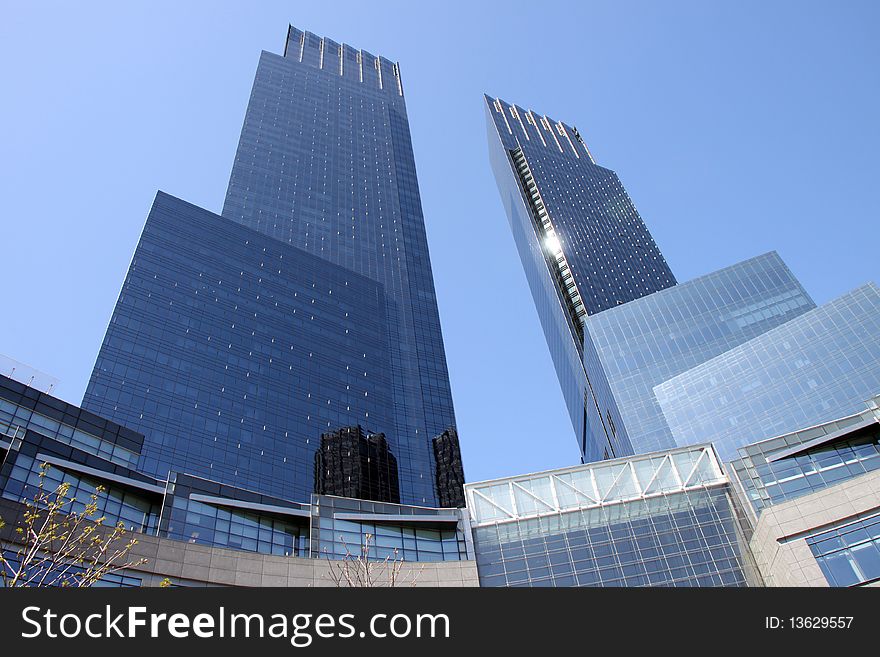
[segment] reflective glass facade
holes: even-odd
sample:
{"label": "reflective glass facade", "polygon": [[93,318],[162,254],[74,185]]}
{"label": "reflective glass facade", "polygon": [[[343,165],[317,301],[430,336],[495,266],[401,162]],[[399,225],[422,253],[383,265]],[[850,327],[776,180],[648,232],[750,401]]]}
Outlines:
{"label": "reflective glass facade", "polygon": [[711,447],[705,446],[652,454],[466,486],[472,520],[476,558],[481,586],[745,586],[757,582],[730,488]]}
{"label": "reflective glass facade", "polygon": [[738,447],[772,436],[794,431],[862,410],[864,401],[880,392],[880,291],[875,284],[867,284],[763,334],[655,387],[654,391],[676,443],[689,444],[712,440],[723,460],[736,459]]}
{"label": "reflective glass facade", "polygon": [[124,524],[127,529],[138,532],[156,533],[162,501],[161,489],[156,481],[130,469],[132,461],[137,461],[142,435],[8,378],[0,375],[0,493],[4,498],[16,501],[32,500],[40,484],[41,464],[48,463],[43,483],[45,491],[53,491],[63,483],[69,484],[67,496],[75,500],[69,508],[81,512],[99,485],[106,490],[97,498],[98,516],[104,516],[106,525]]}
{"label": "reflective glass facade", "polygon": [[134,256],[86,392],[84,406],[145,434],[139,470],[164,480],[172,469],[291,500],[307,503],[314,488],[314,455],[323,432],[351,424],[378,428],[392,424],[384,293],[380,284],[173,197],[160,193],[155,201]]}
{"label": "reflective glass facade", "polygon": [[138,463],[143,436],[135,432],[105,420],[95,415],[5,377],[0,376],[0,440],[8,441],[17,437],[23,437],[26,429],[43,436],[95,456],[131,467]]}
{"label": "reflective glass facade", "polygon": [[[517,156],[510,154],[510,166],[520,179],[529,181],[520,187],[524,202],[531,209],[531,193],[537,194],[538,211],[548,215],[549,226],[538,226],[535,237],[542,237],[542,249],[551,254],[561,249],[587,314],[591,315],[674,285],[675,278],[615,173],[596,164],[575,128],[498,99],[486,97],[491,146],[521,153],[524,166],[517,166]],[[523,178],[518,169],[528,170]]]}
{"label": "reflective glass facade", "polygon": [[227,487],[214,482],[178,473],[172,473],[167,494],[164,501],[160,531],[160,535],[177,540],[245,551],[288,556],[308,556],[309,528],[307,506],[292,505],[284,501],[249,491]]}
{"label": "reflective glass facade", "polygon": [[677,446],[652,390],[655,386],[814,308],[814,303],[777,254],[771,252],[586,318],[584,326],[595,348],[597,362],[588,372],[602,371],[610,390],[611,403],[616,406],[634,452],[638,454]]}
{"label": "reflective glass facade", "polygon": [[596,164],[575,128],[495,98],[485,97],[490,159],[503,203],[542,324],[576,435],[585,461],[591,461],[631,452],[625,429],[609,396],[602,372],[590,370],[594,359],[590,343],[585,338],[582,325],[584,318],[675,285],[675,278],[615,173]]}
{"label": "reflective glass facade", "polygon": [[[344,558],[347,548],[355,553],[370,534],[370,558],[425,562],[470,560],[473,554],[467,511],[462,509],[413,506],[314,494],[304,504],[172,470],[162,481],[126,467],[129,452],[138,456],[144,436],[0,375],[0,405],[8,421],[0,425],[0,496],[19,503],[32,499],[40,482],[41,464],[49,463],[43,482],[45,490],[54,491],[63,481],[69,484],[68,496],[74,499],[71,509],[81,510],[100,485],[104,490],[97,496],[98,511],[108,525],[122,522],[128,530],[183,542],[263,554],[295,557]],[[69,436],[87,426],[103,447],[101,455],[87,451],[92,445],[70,446]],[[233,224],[234,230],[247,230]]]}
{"label": "reflective glass facade", "polygon": [[830,586],[843,587],[865,584],[880,580],[880,514],[874,514],[855,521],[840,525],[830,530],[815,534],[807,538],[807,542]]}
{"label": "reflective glass facade", "polygon": [[20,454],[10,469],[2,491],[4,497],[18,501],[32,500],[40,484],[40,474],[44,473],[42,484],[46,491],[55,491],[63,482],[69,485],[66,496],[75,500],[66,508],[72,512],[82,512],[100,485],[105,489],[98,497],[96,517],[106,517],[105,524],[111,526],[122,522],[128,531],[155,534],[158,527],[159,514],[161,510],[161,496],[144,495],[141,491],[127,489],[123,486],[114,486],[100,477],[89,476],[52,464],[45,471],[41,467],[44,460],[34,455]]}
{"label": "reflective glass facade", "polygon": [[[739,450],[740,458],[730,461],[729,468],[741,486],[745,497],[750,503],[756,515],[768,506],[805,496],[880,468],[880,422],[873,409],[864,412],[746,446]],[[880,398],[875,398],[871,405],[876,405]]]}
{"label": "reflective glass facade", "polygon": [[323,434],[360,426],[366,434],[383,434],[397,465],[400,502],[437,506],[433,438],[454,427],[454,415],[399,68],[389,60],[290,27],[284,56],[262,52],[221,217],[163,194],[158,194],[117,304],[82,405],[147,434],[139,468],[162,479],[172,469],[299,502],[307,502],[315,488],[314,456]]}
{"label": "reflective glass facade", "polygon": [[365,537],[369,535],[367,558],[373,560],[397,560],[427,562],[464,560],[469,558],[469,528],[461,510],[414,507],[323,495],[314,495],[312,500],[311,535],[311,556],[318,558],[340,559],[361,554],[365,546]]}
{"label": "reflective glass facade", "polygon": [[291,27],[283,56],[262,52],[223,208],[223,216],[382,285],[389,355],[380,372],[374,369],[370,376],[380,375],[390,380],[392,417],[385,427],[371,421],[365,429],[384,433],[399,464],[401,502],[436,506],[432,438],[455,425],[455,421],[399,65],[386,59]]}
{"label": "reflective glass facade", "polygon": [[[142,587],[143,579],[135,575],[132,571],[122,570],[117,572],[105,574],[102,578],[89,585],[94,588]],[[70,586],[70,577],[82,573],[84,569],[77,566],[64,566],[59,568],[49,569],[46,577],[42,585],[52,587]],[[17,569],[20,563],[20,559],[13,557],[6,557],[13,569]],[[5,581],[0,577],[0,588],[5,588]]]}

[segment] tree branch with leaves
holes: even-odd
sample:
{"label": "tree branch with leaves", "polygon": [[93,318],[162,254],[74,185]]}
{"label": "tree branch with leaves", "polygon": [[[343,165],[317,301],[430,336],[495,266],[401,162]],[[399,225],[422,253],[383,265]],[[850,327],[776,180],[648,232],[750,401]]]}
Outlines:
{"label": "tree branch with leaves", "polygon": [[[81,511],[73,510],[77,498],[68,496],[70,484],[64,481],[53,490],[45,490],[44,483],[50,464],[44,463],[40,465],[39,484],[32,500],[26,500],[23,516],[15,530],[15,540],[10,545],[0,541],[0,577],[5,587],[89,587],[110,574],[146,563],[146,559],[129,560],[129,555],[137,540],[133,538],[126,539],[127,533],[122,521],[112,527],[105,525],[106,517],[97,517],[100,497],[106,490],[102,485],[97,487]],[[0,517],[0,530],[6,525]]]}

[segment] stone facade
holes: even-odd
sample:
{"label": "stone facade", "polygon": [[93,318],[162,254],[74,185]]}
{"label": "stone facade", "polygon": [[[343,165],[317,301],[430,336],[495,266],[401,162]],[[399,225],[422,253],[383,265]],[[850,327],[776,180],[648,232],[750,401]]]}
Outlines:
{"label": "stone facade", "polygon": [[862,514],[880,510],[880,471],[874,471],[806,496],[780,503],[764,509],[759,518],[749,545],[767,586],[812,586],[825,587],[829,585],[806,541],[807,536],[838,523]]}
{"label": "stone facade", "polygon": [[[189,586],[310,587],[336,587],[330,572],[331,563],[324,559],[289,557],[246,552],[182,542],[150,535],[137,534],[138,542],[131,551],[132,559],[147,559],[146,563],[124,571],[126,575],[141,578],[143,586],[158,586],[165,577],[173,583]],[[477,587],[479,583],[475,561],[428,563],[404,562],[399,575],[399,586],[440,587]],[[6,525],[0,532],[0,537],[7,541],[13,540],[15,527],[24,505],[0,498],[0,516],[6,520]]]}

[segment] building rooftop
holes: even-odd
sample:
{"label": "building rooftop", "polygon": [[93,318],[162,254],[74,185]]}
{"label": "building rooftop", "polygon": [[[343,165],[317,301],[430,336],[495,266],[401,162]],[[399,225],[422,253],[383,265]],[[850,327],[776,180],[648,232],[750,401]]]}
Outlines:
{"label": "building rooftop", "polygon": [[705,444],[530,474],[464,485],[468,506],[475,526],[537,517],[550,514],[622,503],[628,501],[666,495],[728,483],[712,445]]}

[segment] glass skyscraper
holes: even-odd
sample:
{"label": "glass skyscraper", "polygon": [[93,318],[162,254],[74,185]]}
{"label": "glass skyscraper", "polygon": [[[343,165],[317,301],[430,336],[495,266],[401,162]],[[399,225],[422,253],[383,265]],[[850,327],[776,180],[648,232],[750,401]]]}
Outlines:
{"label": "glass skyscraper", "polygon": [[[597,358],[590,372],[601,372],[607,381],[616,407],[623,421],[634,452],[638,454],[677,446],[654,394],[655,386],[815,308],[813,301],[777,254],[771,252],[711,273],[584,319],[585,333],[591,338]],[[716,443],[717,450],[729,453],[721,443]],[[716,439],[706,434],[702,440]]]}
{"label": "glass skyscraper", "polygon": [[844,414],[858,412],[866,400],[880,393],[880,289],[874,283],[868,283],[656,386],[655,395],[674,438],[679,445],[694,444],[711,439],[723,460],[738,458],[737,449],[750,443],[831,420]]}
{"label": "glass skyscraper", "polygon": [[626,433],[601,371],[592,372],[593,348],[583,331],[584,318],[675,285],[676,280],[615,173],[596,164],[576,128],[486,95],[485,99],[491,164],[546,337],[585,462],[632,452]]}
{"label": "glass skyscraper", "polygon": [[[669,427],[655,395],[674,377],[815,309],[814,302],[775,251],[678,284],[614,172],[597,165],[576,128],[486,96],[490,160],[562,388],[584,462],[714,441],[724,459],[746,438],[731,439],[710,431],[698,431],[683,441]],[[682,394],[682,405],[689,406],[688,394]]]}
{"label": "glass skyscraper", "polygon": [[[460,468],[454,414],[399,67],[387,59],[290,27],[283,56],[262,52],[221,216],[163,194],[157,196],[124,284],[82,405],[145,434],[140,470],[163,479],[171,469],[295,501],[308,503],[318,475],[326,486],[341,484],[346,472],[315,472],[331,460],[314,458],[319,445],[341,435],[358,435],[390,452],[382,467],[397,467],[397,473],[379,473],[386,485],[365,484],[363,489],[396,491],[386,502],[438,506],[436,437],[445,461]],[[450,458],[450,435],[456,442]]]}

